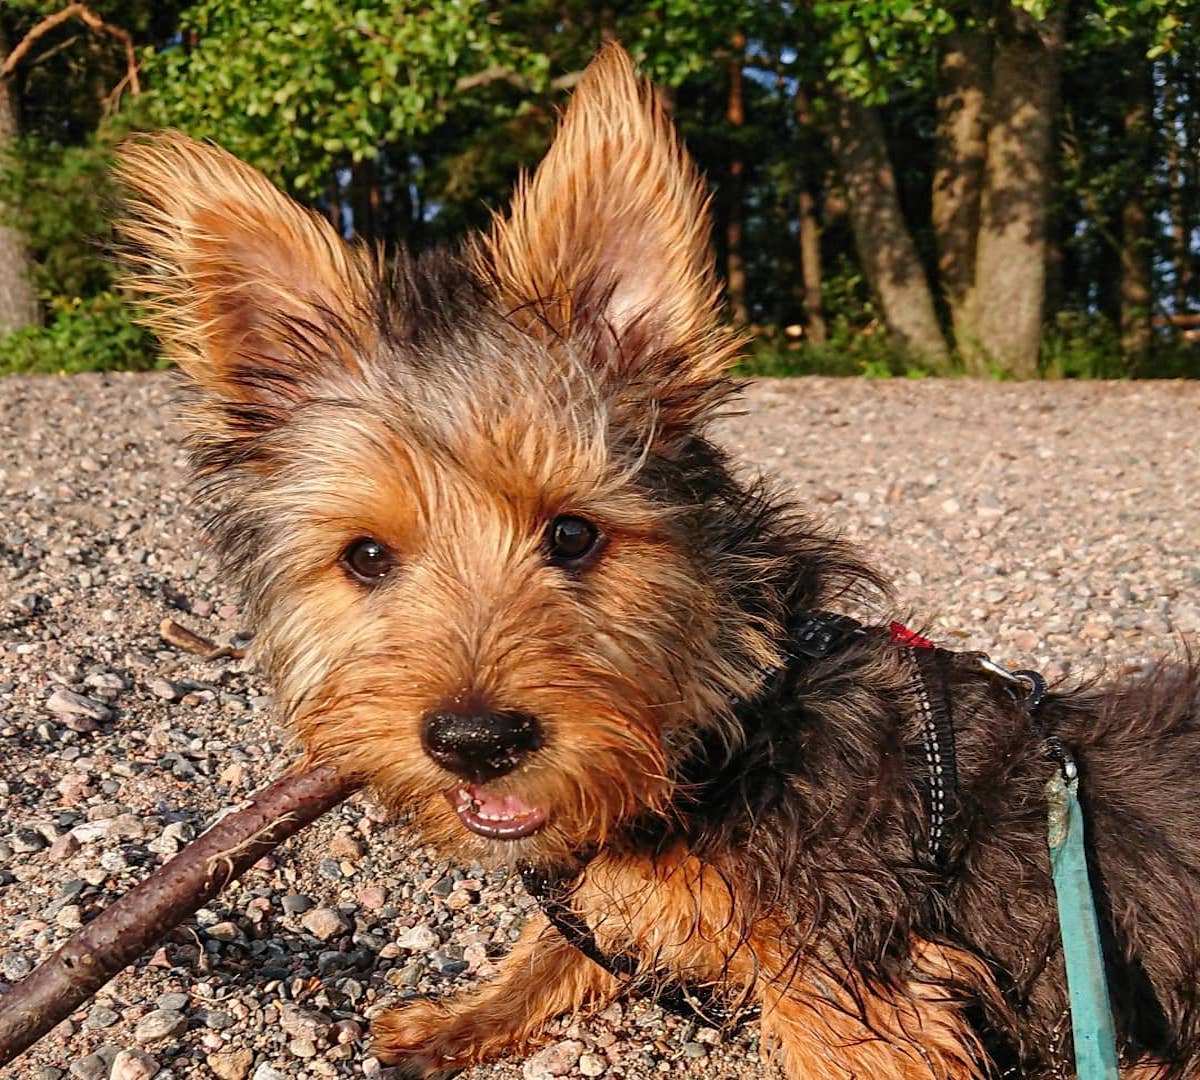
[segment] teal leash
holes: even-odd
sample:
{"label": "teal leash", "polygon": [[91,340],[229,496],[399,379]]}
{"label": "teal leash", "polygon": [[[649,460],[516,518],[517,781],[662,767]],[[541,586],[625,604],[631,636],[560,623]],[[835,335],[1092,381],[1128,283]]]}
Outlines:
{"label": "teal leash", "polygon": [[[1049,754],[1059,766],[1045,788],[1048,807],[1048,846],[1066,971],[1077,1080],[1120,1080],[1115,1030],[1094,898],[1087,864],[1084,822],[1080,801],[1078,769],[1072,754],[1056,736],[1043,734]],[[1011,672],[983,656],[979,658],[981,668],[1005,681],[1015,697],[1024,702],[1032,720],[1048,689],[1040,674],[1026,670]]]}
{"label": "teal leash", "polygon": [[1115,1030],[1107,984],[1098,923],[1086,859],[1083,815],[1078,796],[1079,781],[1075,762],[1066,749],[1056,745],[1055,752],[1062,752],[1061,766],[1045,787],[1049,807],[1048,840],[1067,978],[1077,1078],[1081,1080],[1119,1080]]}

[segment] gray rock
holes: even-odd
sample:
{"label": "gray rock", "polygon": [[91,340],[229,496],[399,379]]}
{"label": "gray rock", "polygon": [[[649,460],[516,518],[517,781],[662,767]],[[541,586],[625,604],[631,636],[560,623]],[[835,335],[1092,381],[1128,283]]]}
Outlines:
{"label": "gray rock", "polygon": [[49,710],[65,722],[73,717],[93,721],[97,724],[104,723],[112,719],[113,713],[111,709],[92,698],[64,688],[58,688],[47,701],[46,705]]}
{"label": "gray rock", "polygon": [[33,970],[33,963],[24,953],[10,951],[5,953],[0,964],[0,972],[7,981],[15,982],[23,978]]}
{"label": "gray rock", "polygon": [[187,993],[169,992],[160,995],[156,1000],[157,1009],[170,1011],[181,1012],[186,1011],[191,999]]}
{"label": "gray rock", "polygon": [[300,915],[310,910],[314,904],[308,896],[296,894],[287,894],[282,898],[281,905],[285,914],[291,916]]}
{"label": "gray rock", "polygon": [[98,1053],[92,1053],[83,1058],[77,1060],[71,1064],[69,1069],[70,1075],[78,1080],[105,1080],[109,1071],[109,1063]]}
{"label": "gray rock", "polygon": [[85,1026],[93,1030],[102,1030],[117,1024],[120,1018],[118,1013],[110,1007],[97,1004],[90,1009],[85,1021]]}
{"label": "gray rock", "polygon": [[182,1034],[187,1028],[187,1020],[182,1013],[174,1010],[158,1009],[149,1013],[138,1022],[133,1036],[137,1042],[144,1044],[156,1042]]}
{"label": "gray rock", "polygon": [[49,845],[44,835],[38,830],[27,827],[21,827],[14,830],[8,840],[14,853],[31,853],[43,850]]}
{"label": "gray rock", "polygon": [[147,690],[156,697],[166,701],[174,702],[179,700],[183,693],[180,687],[164,677],[160,676],[152,676],[146,680],[145,685]]}

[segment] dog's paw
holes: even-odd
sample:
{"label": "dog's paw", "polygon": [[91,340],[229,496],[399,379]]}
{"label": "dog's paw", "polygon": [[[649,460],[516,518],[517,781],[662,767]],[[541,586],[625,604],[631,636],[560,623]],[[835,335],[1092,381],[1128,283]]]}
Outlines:
{"label": "dog's paw", "polygon": [[441,1003],[419,1000],[386,1011],[374,1019],[371,1026],[371,1052],[382,1064],[393,1067],[396,1076],[405,1080],[448,1080],[470,1063],[463,1038],[455,1036],[457,1018],[450,1007]]}

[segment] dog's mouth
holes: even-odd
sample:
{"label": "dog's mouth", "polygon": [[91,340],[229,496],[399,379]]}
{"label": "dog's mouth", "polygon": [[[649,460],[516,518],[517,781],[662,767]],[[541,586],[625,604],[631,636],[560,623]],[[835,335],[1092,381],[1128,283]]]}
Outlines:
{"label": "dog's mouth", "polygon": [[529,804],[512,794],[497,795],[489,792],[481,786],[469,784],[447,789],[444,794],[466,828],[477,834],[490,839],[513,840],[528,836],[539,830],[547,822],[546,810]]}

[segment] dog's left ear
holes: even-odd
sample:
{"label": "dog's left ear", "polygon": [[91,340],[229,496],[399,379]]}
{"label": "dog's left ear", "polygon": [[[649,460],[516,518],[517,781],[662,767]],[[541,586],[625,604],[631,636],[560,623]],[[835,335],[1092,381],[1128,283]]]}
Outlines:
{"label": "dog's left ear", "polygon": [[709,243],[708,200],[702,180],[684,150],[655,90],[636,76],[629,57],[619,45],[607,45],[585,71],[548,154],[531,178],[521,181],[508,218],[498,218],[479,247],[479,263],[512,315],[546,336],[588,350],[620,419],[653,428],[660,439],[691,429],[730,391],[728,372],[740,340],[719,318],[719,290]]}

